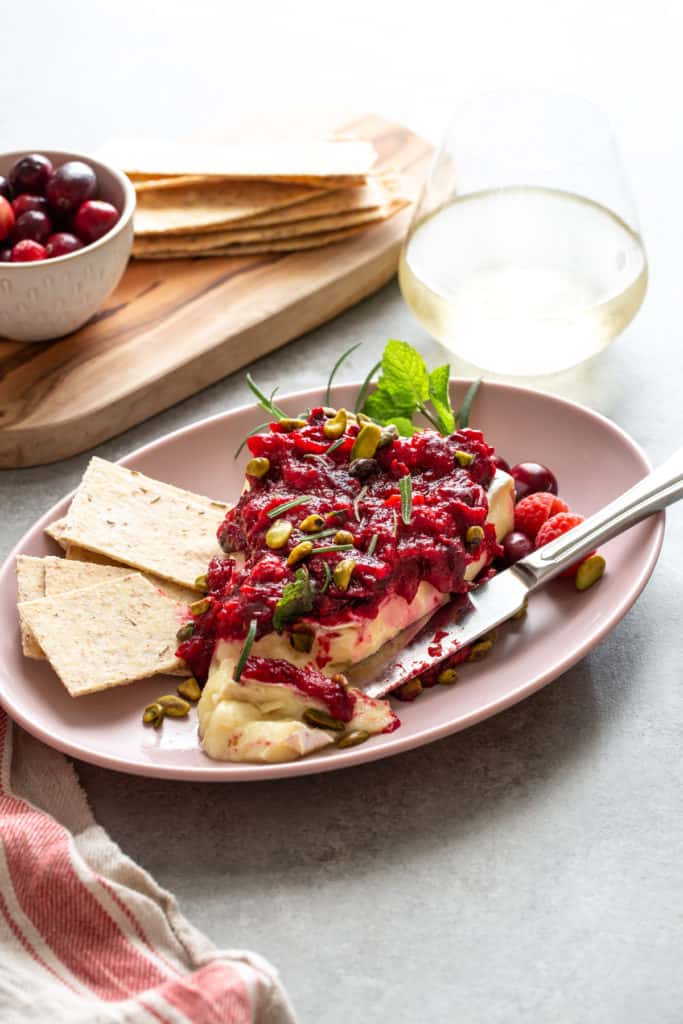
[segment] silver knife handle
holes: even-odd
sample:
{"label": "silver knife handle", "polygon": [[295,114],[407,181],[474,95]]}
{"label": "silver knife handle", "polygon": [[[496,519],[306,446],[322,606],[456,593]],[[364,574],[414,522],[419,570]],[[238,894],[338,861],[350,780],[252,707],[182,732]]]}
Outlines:
{"label": "silver knife handle", "polygon": [[683,447],[651,473],[609,504],[575,528],[516,563],[515,569],[521,570],[528,581],[532,591],[586,555],[599,545],[624,531],[652,513],[659,511],[683,497]]}

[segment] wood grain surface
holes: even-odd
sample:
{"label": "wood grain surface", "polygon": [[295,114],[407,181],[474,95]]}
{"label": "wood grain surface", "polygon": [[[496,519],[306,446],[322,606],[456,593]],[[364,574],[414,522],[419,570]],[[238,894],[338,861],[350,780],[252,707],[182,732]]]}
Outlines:
{"label": "wood grain surface", "polygon": [[[344,242],[313,250],[283,254],[159,262],[131,262],[123,280],[104,307],[83,329],[58,341],[27,345],[0,340],[0,468],[44,465],[86,450],[189,396],[331,318],[379,289],[396,271],[401,242],[412,214],[412,205],[388,221],[372,227]],[[371,140],[379,154],[379,167],[400,170],[405,191],[414,198],[424,175],[431,150],[426,142],[406,129],[373,115],[330,127]]]}

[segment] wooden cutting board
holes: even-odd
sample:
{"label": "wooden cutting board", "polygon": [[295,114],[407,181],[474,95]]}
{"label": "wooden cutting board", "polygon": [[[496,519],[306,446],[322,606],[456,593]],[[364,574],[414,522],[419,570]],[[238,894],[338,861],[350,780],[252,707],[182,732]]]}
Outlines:
{"label": "wooden cutting board", "polygon": [[[374,226],[347,241],[314,250],[283,254],[179,261],[131,262],[123,280],[102,310],[81,330],[59,341],[39,344],[23,344],[0,340],[0,468],[47,464],[87,450],[198,391],[326,321],[381,288],[396,272],[401,242],[413,211],[409,206],[387,222]],[[371,115],[330,127],[372,141],[379,154],[379,166],[400,170],[406,194],[416,197],[431,151],[429,144],[405,128]]]}

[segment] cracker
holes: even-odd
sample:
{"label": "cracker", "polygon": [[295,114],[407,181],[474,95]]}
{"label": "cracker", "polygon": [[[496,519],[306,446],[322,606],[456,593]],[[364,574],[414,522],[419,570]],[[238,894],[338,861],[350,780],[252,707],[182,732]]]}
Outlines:
{"label": "cracker", "polygon": [[174,653],[177,643],[175,635],[183,618],[183,609],[164,595],[138,573],[59,595],[21,603],[20,609],[50,662],[71,695],[75,697],[122,685],[157,674],[177,671],[182,665]]}
{"label": "cracker", "polygon": [[192,589],[198,576],[204,574],[212,557],[222,554],[215,536],[228,509],[227,505],[149,478],[138,472],[94,457],[89,464],[70,508],[64,530],[65,539],[71,543]]}
{"label": "cracker", "polygon": [[386,175],[359,188],[351,188],[315,193],[308,199],[265,213],[244,218],[239,223],[240,229],[248,227],[262,227],[341,213],[365,210],[373,210],[387,203],[398,194],[398,180],[393,176]]}
{"label": "cracker", "polygon": [[[16,560],[17,596],[19,603],[36,600],[43,597],[45,593],[45,559],[23,555],[19,555]],[[22,649],[25,656],[36,659],[44,659],[45,656],[27,621],[20,611],[19,615]]]}
{"label": "cracker", "polygon": [[344,229],[358,225],[367,225],[387,219],[406,205],[409,200],[398,198],[374,209],[338,213],[327,216],[259,227],[237,227],[202,233],[172,234],[138,237],[134,241],[133,254],[148,256],[153,253],[178,251],[187,254],[222,248],[228,245],[277,242]]}
{"label": "cracker", "polygon": [[260,181],[218,181],[199,179],[197,183],[139,191],[134,220],[136,235],[166,236],[190,232],[203,232],[218,229],[252,216],[262,215],[277,209],[302,202],[326,193],[309,187]]}
{"label": "cracker", "polygon": [[[51,596],[92,585],[107,579],[116,579],[128,575],[133,571],[129,566],[105,564],[83,560],[57,559],[49,559],[45,567],[45,596]],[[149,573],[142,573],[147,580],[173,600],[186,606],[197,599],[197,589],[192,590]]]}
{"label": "cracker", "polygon": [[63,542],[62,533],[63,528],[66,518],[64,517],[49,524],[44,530],[46,534],[63,548],[67,547],[66,542]]}
{"label": "cracker", "polygon": [[191,252],[168,250],[151,254],[140,254],[134,251],[134,256],[139,259],[155,260],[166,259],[184,259],[201,257],[232,256],[245,256],[260,254],[308,250],[334,243],[344,241],[367,229],[373,225],[359,225],[335,231],[301,236],[297,238],[263,243],[251,243],[226,245],[215,249],[206,249]]}
{"label": "cracker", "polygon": [[377,154],[371,143],[363,140],[345,140],[302,142],[182,143],[165,141],[118,139],[106,143],[99,155],[103,161],[125,169],[127,173],[159,176],[186,175],[200,175],[239,179],[282,179],[293,180],[340,179],[363,180],[373,167]]}
{"label": "cracker", "polygon": [[116,565],[117,563],[106,556],[93,551],[89,551],[75,544],[65,542],[66,546],[65,556],[67,560],[72,561],[94,563],[107,566]]}

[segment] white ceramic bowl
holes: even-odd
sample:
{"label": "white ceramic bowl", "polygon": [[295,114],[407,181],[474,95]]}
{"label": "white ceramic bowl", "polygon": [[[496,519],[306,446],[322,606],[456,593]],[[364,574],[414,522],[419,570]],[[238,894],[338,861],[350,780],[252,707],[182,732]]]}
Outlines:
{"label": "white ceramic bowl", "polygon": [[[55,168],[70,160],[80,160],[92,166],[98,178],[98,198],[111,203],[120,211],[119,221],[107,234],[97,241],[72,254],[41,261],[22,263],[0,263],[0,336],[21,342],[38,342],[60,337],[82,327],[101,306],[119,282],[125,269],[131,252],[133,236],[133,216],[136,200],[134,188],[123,173],[86,155],[41,149],[34,149],[50,159]],[[0,155],[0,174],[7,176],[14,162],[29,151],[24,150]]]}

